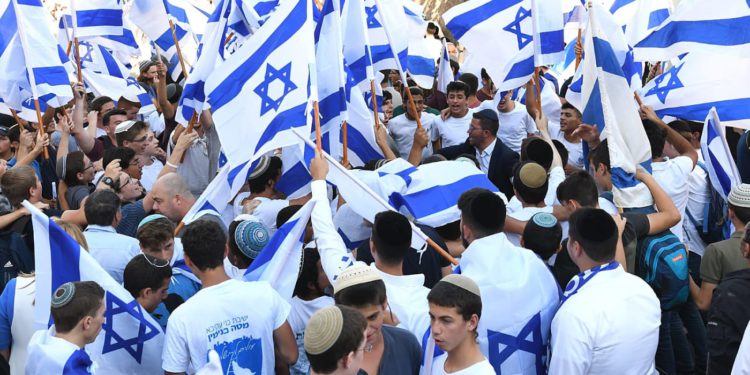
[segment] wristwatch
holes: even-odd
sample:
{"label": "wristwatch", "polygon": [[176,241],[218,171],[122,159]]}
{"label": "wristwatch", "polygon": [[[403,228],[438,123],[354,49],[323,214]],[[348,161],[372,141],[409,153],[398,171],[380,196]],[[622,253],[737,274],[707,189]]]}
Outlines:
{"label": "wristwatch", "polygon": [[106,176],[102,178],[101,182],[106,185],[110,187],[114,187],[114,180],[110,177]]}

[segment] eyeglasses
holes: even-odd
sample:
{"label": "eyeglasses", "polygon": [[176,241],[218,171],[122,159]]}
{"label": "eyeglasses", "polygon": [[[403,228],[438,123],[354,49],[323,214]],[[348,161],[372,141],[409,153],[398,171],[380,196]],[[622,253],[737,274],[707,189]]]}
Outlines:
{"label": "eyeglasses", "polygon": [[88,170],[89,169],[94,168],[94,164],[93,163],[89,163],[84,169],[84,171]]}
{"label": "eyeglasses", "polygon": [[136,143],[140,143],[144,142],[148,140],[148,135],[146,135],[139,139],[135,139],[131,142]]}
{"label": "eyeglasses", "polygon": [[0,126],[0,136],[7,136],[8,133],[10,129],[9,128],[4,126]]}

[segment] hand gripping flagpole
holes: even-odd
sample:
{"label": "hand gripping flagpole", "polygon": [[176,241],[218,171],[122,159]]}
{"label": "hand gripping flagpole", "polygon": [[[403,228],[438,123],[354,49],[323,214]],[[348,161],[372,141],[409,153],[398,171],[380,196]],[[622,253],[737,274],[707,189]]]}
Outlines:
{"label": "hand gripping flagpole", "polygon": [[[36,83],[36,79],[34,75],[33,68],[30,68],[28,63],[29,59],[27,50],[29,48],[24,29],[26,25],[23,25],[24,17],[17,17],[18,25],[17,24],[20,40],[21,40],[22,48],[27,64],[26,68],[29,79],[37,117],[38,123],[37,129],[38,133],[38,137],[42,137],[44,130],[42,116],[41,114]],[[16,14],[20,14],[18,9],[17,0],[11,0]],[[44,159],[49,159],[49,153],[47,147],[44,147],[43,154]],[[21,126],[20,122],[18,126]]]}

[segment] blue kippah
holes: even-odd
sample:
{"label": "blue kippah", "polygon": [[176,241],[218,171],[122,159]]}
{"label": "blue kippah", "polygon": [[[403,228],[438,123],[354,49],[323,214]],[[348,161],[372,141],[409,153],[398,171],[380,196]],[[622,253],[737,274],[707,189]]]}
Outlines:
{"label": "blue kippah", "polygon": [[52,308],[60,308],[66,305],[72,300],[75,295],[76,289],[74,282],[68,282],[61,285],[55,292],[52,297],[51,304]]}
{"label": "blue kippah", "polygon": [[235,241],[240,251],[246,256],[251,259],[255,259],[268,242],[270,238],[269,232],[263,224],[259,222],[250,220],[245,220],[238,225],[235,231],[234,236]]}
{"label": "blue kippah", "polygon": [[558,222],[556,218],[551,214],[545,212],[541,212],[532,216],[532,221],[537,225],[544,228],[553,228]]}
{"label": "blue kippah", "polygon": [[140,223],[138,224],[137,229],[139,229],[144,225],[148,223],[158,219],[165,218],[167,217],[161,214],[151,214],[153,215],[149,215],[142,219]]}

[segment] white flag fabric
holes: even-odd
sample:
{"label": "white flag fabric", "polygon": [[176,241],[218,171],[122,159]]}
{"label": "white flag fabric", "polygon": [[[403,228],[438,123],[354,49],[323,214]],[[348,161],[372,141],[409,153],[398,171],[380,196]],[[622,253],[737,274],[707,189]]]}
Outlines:
{"label": "white flag fabric", "polygon": [[38,329],[47,329],[51,322],[50,307],[52,295],[59,286],[67,282],[84,281],[96,281],[105,291],[105,322],[100,333],[95,342],[86,346],[92,360],[97,363],[97,372],[112,374],[157,373],[161,372],[161,358],[164,336],[160,326],[139,304],[123,286],[118,283],[100,266],[98,262],[71,237],[49,218],[26,200],[23,204],[31,213],[34,235],[36,288],[34,321]]}
{"label": "white flag fabric", "polygon": [[[232,197],[231,186],[228,179],[231,168],[225,164],[219,171],[193,205],[183,218],[183,223],[187,225],[207,214],[214,215],[223,218],[223,214],[227,208]],[[229,223],[225,219],[225,224],[228,228]]]}
{"label": "white flag fabric", "polygon": [[703,131],[701,138],[701,149],[706,165],[711,183],[716,192],[726,200],[733,187],[742,182],[734,160],[728,146],[725,134],[725,130],[720,121],[716,108],[711,108],[705,120]]}
{"label": "white flag fabric", "polygon": [[438,70],[437,86],[437,90],[442,93],[447,94],[447,87],[449,83],[455,80],[450,64],[450,58],[448,53],[447,46],[445,40],[442,41],[443,47],[440,59]]}
{"label": "white flag fabric", "polygon": [[212,5],[207,2],[196,0],[163,0],[168,14],[174,21],[184,29],[193,33],[199,42],[201,40],[206,28],[206,25],[209,21],[209,17],[213,11]]}
{"label": "white flag fabric", "polygon": [[73,23],[71,26],[76,27],[76,36],[79,38],[95,36],[114,35],[123,35],[123,11],[121,2],[118,0],[70,0],[71,12]]}
{"label": "white flag fabric", "polygon": [[583,123],[597,126],[603,139],[607,140],[609,149],[614,198],[617,207],[643,207],[652,205],[653,201],[650,193],[644,184],[635,179],[636,167],[641,166],[650,172],[651,155],[649,143],[644,129],[627,79],[606,34],[600,27],[599,19],[612,16],[599,5],[595,4],[589,10],[589,27],[584,46],[584,53],[586,57],[583,62]]}
{"label": "white flag fabric", "polygon": [[534,66],[543,66],[555,64],[562,60],[564,53],[563,13],[561,0],[531,0],[534,48]]}
{"label": "white flag fabric", "polygon": [[639,0],[635,14],[626,27],[625,32],[626,39],[629,45],[633,46],[645,38],[649,33],[655,29],[670,16],[673,7],[671,0]]}
{"label": "white flag fabric", "polygon": [[360,88],[363,92],[370,92],[370,81],[376,77],[374,72],[368,30],[368,22],[366,21],[365,12],[362,11],[365,7],[363,0],[346,0],[343,5],[341,18],[343,35],[343,55],[352,73],[356,84],[361,85]]}

